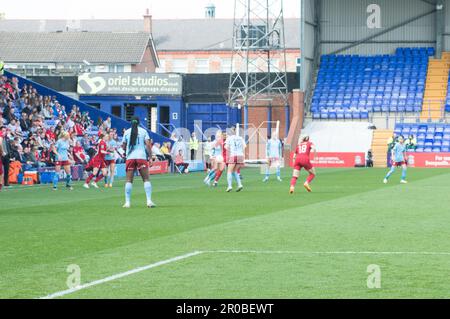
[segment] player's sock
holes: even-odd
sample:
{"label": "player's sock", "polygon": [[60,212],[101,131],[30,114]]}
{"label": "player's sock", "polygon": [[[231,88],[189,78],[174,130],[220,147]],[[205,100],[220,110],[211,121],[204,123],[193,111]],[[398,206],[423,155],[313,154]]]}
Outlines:
{"label": "player's sock", "polygon": [[241,179],[239,173],[235,172],[234,175],[235,178],[237,182],[238,186],[238,187],[242,187]]}
{"label": "player's sock", "polygon": [[109,175],[105,176],[104,181],[106,186],[107,186],[109,182],[108,182],[109,180],[109,176],[107,176]]}
{"label": "player's sock", "polygon": [[217,182],[218,182],[221,177],[223,173],[223,170],[218,170],[217,174],[215,176],[214,181]]}
{"label": "player's sock", "polygon": [[309,184],[314,180],[315,176],[314,174],[310,173],[308,177],[307,178],[306,182]]}
{"label": "player's sock", "polygon": [[66,186],[69,187],[71,186],[72,175],[70,174],[69,173],[66,177]]}
{"label": "player's sock", "polygon": [[57,188],[58,180],[59,182],[59,177],[57,173],[55,173],[53,177],[53,187],[56,188]]}
{"label": "player's sock", "polygon": [[114,174],[112,174],[109,178],[109,184],[112,185],[114,181]]}
{"label": "player's sock", "polygon": [[87,184],[91,183],[90,182],[94,177],[95,176],[91,173],[88,177],[85,182]]}
{"label": "player's sock", "polygon": [[232,179],[233,177],[231,172],[229,172],[227,173],[227,177],[228,187],[231,188],[232,186]]}
{"label": "player's sock", "polygon": [[405,168],[402,169],[402,174],[401,178],[402,180],[406,180],[407,169]]}
{"label": "player's sock", "polygon": [[270,173],[270,169],[268,166],[266,169],[266,173],[265,178],[268,179],[269,179]]}
{"label": "player's sock", "polygon": [[395,171],[395,167],[393,165],[390,170],[387,174],[385,178],[386,179],[388,180]]}
{"label": "player's sock", "polygon": [[125,184],[125,199],[126,203],[130,203],[132,190],[133,186],[131,182],[130,184],[129,182]]}
{"label": "player's sock", "polygon": [[3,186],[3,184],[0,184],[0,192],[2,190]]}
{"label": "player's sock", "polygon": [[295,186],[297,182],[298,177],[292,177],[290,185],[291,187],[295,187]]}
{"label": "player's sock", "polygon": [[279,178],[281,178],[281,170],[279,166],[277,167],[276,176]]}
{"label": "player's sock", "polygon": [[152,186],[150,182],[145,182],[144,184],[144,188],[147,199],[147,202],[151,202],[152,200]]}
{"label": "player's sock", "polygon": [[215,170],[211,170],[208,176],[208,181],[212,181],[215,177],[216,176],[216,172]]}
{"label": "player's sock", "polygon": [[105,177],[103,176],[105,175],[101,174],[95,179],[95,183],[97,183],[103,179]]}

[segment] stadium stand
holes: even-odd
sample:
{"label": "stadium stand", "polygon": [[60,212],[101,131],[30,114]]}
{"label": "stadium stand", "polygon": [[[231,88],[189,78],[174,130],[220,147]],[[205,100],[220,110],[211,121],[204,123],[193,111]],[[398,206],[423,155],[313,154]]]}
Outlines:
{"label": "stadium stand", "polygon": [[450,124],[438,123],[416,123],[412,124],[402,123],[397,123],[394,132],[398,136],[402,136],[406,138],[411,135],[415,136],[417,140],[417,145],[416,152],[431,152],[435,153],[444,152],[450,152]]}
{"label": "stadium stand", "polygon": [[[118,140],[124,131],[129,125],[126,121],[95,109],[85,104],[16,75],[5,71],[5,75],[0,77],[0,127],[3,127],[3,134],[7,139],[10,150],[9,161],[22,165],[20,171],[25,174],[25,171],[39,171],[43,177],[47,167],[53,166],[55,160],[51,150],[59,134],[63,131],[71,133],[72,139],[80,142],[88,155],[92,156],[98,139],[99,133],[103,132],[116,131]],[[149,131],[150,137],[158,142],[166,142],[170,140]],[[11,176],[11,180],[16,180],[18,176]]]}
{"label": "stadium stand", "polygon": [[394,55],[361,56],[357,55],[325,55],[321,57],[321,62],[310,110],[314,119],[368,119],[373,112],[388,113],[420,113],[422,110],[429,57],[434,56],[435,52],[434,48],[398,48]]}

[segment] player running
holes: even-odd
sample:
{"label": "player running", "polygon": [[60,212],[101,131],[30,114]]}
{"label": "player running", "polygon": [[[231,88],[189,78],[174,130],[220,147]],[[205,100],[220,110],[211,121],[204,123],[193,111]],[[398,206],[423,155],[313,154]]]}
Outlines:
{"label": "player running", "polygon": [[151,197],[152,193],[152,186],[149,180],[149,162],[151,159],[151,149],[152,147],[150,138],[147,131],[139,126],[139,120],[137,117],[133,117],[131,121],[132,127],[125,132],[123,138],[123,149],[126,150],[126,173],[125,196],[125,201],[124,208],[131,208],[131,195],[132,191],[134,174],[136,170],[138,170],[144,182],[144,188],[147,200],[147,207],[152,208],[156,206],[152,201]]}
{"label": "player running", "polygon": [[211,159],[212,165],[212,169],[205,180],[206,185],[210,185],[211,181],[214,180],[213,186],[216,187],[220,178],[222,174],[225,169],[225,161],[223,155],[224,147],[224,143],[222,131],[218,130],[216,134],[215,140],[212,146],[212,154]]}
{"label": "player running", "polygon": [[389,179],[396,169],[396,167],[402,167],[402,172],[401,179],[400,183],[405,184],[407,183],[406,179],[407,169],[407,161],[406,146],[404,143],[404,139],[403,137],[399,137],[397,142],[391,151],[392,165],[390,170],[387,174],[384,180],[384,184],[387,184]]}
{"label": "player running", "polygon": [[263,182],[268,182],[270,173],[270,168],[275,167],[276,171],[277,180],[282,183],[281,174],[281,168],[282,148],[282,144],[278,137],[276,133],[267,141],[266,149],[266,153],[268,164],[266,170],[266,175]]}
{"label": "player running", "polygon": [[309,136],[302,136],[299,138],[299,142],[296,148],[293,159],[294,168],[293,172],[293,176],[291,180],[291,184],[289,193],[293,194],[295,190],[295,186],[299,177],[301,169],[304,168],[309,174],[304,184],[305,189],[309,192],[313,192],[309,184],[315,179],[316,174],[315,170],[311,163],[310,158],[310,154],[312,150],[314,153],[314,159],[316,156],[316,151],[315,147],[313,143],[309,141]]}
{"label": "player running", "polygon": [[56,156],[55,169],[55,173],[53,177],[53,190],[57,191],[57,187],[61,170],[62,167],[66,174],[66,188],[70,190],[74,190],[71,184],[72,179],[71,172],[71,163],[72,159],[69,151],[70,147],[70,134],[67,132],[63,132],[58,140],[53,147],[53,152]]}
{"label": "player running", "polygon": [[109,134],[109,140],[107,143],[107,148],[108,152],[105,157],[105,161],[108,173],[108,174],[105,178],[105,187],[108,188],[112,188],[113,186],[114,178],[116,163],[116,151],[119,145],[118,144],[115,139],[115,134],[112,130]]}
{"label": "player running", "polygon": [[228,166],[227,171],[227,179],[228,185],[227,192],[232,192],[232,187],[233,175],[238,185],[237,192],[240,192],[243,188],[243,187],[239,173],[240,168],[244,165],[244,158],[245,142],[243,138],[236,134],[236,130],[234,126],[231,129],[231,135],[227,137],[225,144],[225,148],[227,152],[227,162]]}
{"label": "player running", "polygon": [[[97,183],[107,176],[107,168],[105,160],[105,157],[108,153],[107,147],[107,143],[110,137],[101,133],[99,137],[97,148],[97,153],[93,158],[88,166],[92,168],[92,172],[86,180],[83,186],[84,188],[89,189],[89,184],[94,177],[96,177],[94,181],[90,184],[95,188],[99,188]],[[100,171],[101,173],[97,175]]]}

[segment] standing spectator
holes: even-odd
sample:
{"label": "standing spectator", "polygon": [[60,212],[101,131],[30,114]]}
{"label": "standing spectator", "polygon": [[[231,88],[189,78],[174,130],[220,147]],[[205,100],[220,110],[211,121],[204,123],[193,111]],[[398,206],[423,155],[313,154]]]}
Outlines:
{"label": "standing spectator", "polygon": [[366,160],[366,167],[373,167],[373,155],[372,150],[368,150]]}
{"label": "standing spectator", "polygon": [[183,153],[181,149],[180,149],[175,159],[175,164],[178,168],[181,174],[185,173],[186,175],[188,172],[188,170],[189,164],[184,162]]}
{"label": "standing spectator", "polygon": [[4,72],[4,63],[2,59],[0,57],[0,76],[3,76]]}
{"label": "standing spectator", "polygon": [[195,132],[194,131],[191,135],[191,137],[189,143],[190,152],[191,156],[191,160],[195,160],[197,156],[197,152],[199,147],[199,141],[196,136]]}

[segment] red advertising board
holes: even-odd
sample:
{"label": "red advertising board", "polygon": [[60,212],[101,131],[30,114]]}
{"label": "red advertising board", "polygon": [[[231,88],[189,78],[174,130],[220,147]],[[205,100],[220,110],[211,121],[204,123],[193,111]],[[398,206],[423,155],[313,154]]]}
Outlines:
{"label": "red advertising board", "polygon": [[157,162],[153,162],[152,166],[149,169],[149,173],[152,175],[160,174],[164,174],[168,173],[168,161],[161,161]]}
{"label": "red advertising board", "polygon": [[[335,152],[317,152],[317,156],[315,160],[313,158],[314,154],[311,152],[311,163],[316,167],[332,168],[347,167],[354,167],[357,165],[365,165],[365,152],[341,152],[343,153]],[[292,159],[289,164],[292,166]],[[293,156],[293,153],[291,153],[291,160]]]}
{"label": "red advertising board", "polygon": [[408,167],[429,168],[450,168],[450,153],[408,153]]}

